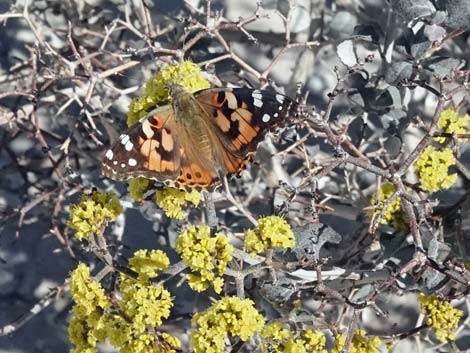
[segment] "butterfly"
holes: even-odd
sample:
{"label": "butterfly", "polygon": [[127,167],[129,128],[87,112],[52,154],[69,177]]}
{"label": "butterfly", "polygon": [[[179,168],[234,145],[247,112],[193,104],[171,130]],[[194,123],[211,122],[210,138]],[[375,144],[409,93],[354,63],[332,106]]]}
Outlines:
{"label": "butterfly", "polygon": [[239,175],[245,168],[245,163],[252,161],[258,145],[265,137],[267,133],[284,124],[289,116],[296,116],[297,104],[287,96],[266,90],[242,88],[219,88],[205,89],[192,94],[179,85],[170,83],[169,90],[172,103],[155,109],[142,118],[125,133],[120,136],[119,140],[104,154],[102,171],[105,176],[117,180],[121,180],[139,176],[156,180],[164,184],[187,190],[200,189],[211,189],[218,184],[223,176]]}

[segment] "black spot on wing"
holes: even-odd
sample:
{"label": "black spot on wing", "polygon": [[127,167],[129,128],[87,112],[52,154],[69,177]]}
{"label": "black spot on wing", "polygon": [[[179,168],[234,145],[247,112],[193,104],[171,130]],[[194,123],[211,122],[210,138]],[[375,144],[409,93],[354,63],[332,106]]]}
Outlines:
{"label": "black spot on wing", "polygon": [[225,92],[223,91],[221,91],[217,93],[217,102],[220,104],[224,102],[226,98]]}
{"label": "black spot on wing", "polygon": [[231,115],[234,111],[234,110],[228,107],[228,101],[225,101],[224,104],[223,103],[219,109],[223,113],[229,120]]}
{"label": "black spot on wing", "polygon": [[230,120],[230,127],[227,133],[226,133],[229,139],[233,140],[237,139],[240,135],[239,125],[239,121],[237,120],[234,121]]}
{"label": "black spot on wing", "polygon": [[162,148],[160,149],[156,149],[159,154],[161,155],[161,159],[165,161],[173,161],[174,159],[174,151],[167,151]]}

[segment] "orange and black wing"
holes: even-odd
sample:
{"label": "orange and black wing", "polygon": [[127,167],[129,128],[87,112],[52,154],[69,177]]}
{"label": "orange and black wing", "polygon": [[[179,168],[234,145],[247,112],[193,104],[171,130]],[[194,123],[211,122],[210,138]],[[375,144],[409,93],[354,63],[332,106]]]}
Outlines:
{"label": "orange and black wing", "polygon": [[177,128],[172,106],[165,106],[157,109],[141,120],[125,133],[121,135],[119,141],[114,144],[105,154],[103,160],[103,167],[102,171],[104,175],[112,179],[121,180],[140,176],[164,182],[170,180],[174,180],[179,176],[180,170],[180,147],[177,138]]}
{"label": "orange and black wing", "polygon": [[264,140],[268,132],[272,131],[286,123],[289,117],[295,115],[297,111],[297,104],[288,97],[277,93],[265,90],[256,90],[244,88],[222,88],[220,89],[209,89],[198,92],[194,95],[203,108],[220,142],[224,146],[226,155],[224,158],[225,168],[228,174],[238,174],[243,170],[247,161],[251,161],[259,143]]}
{"label": "orange and black wing", "polygon": [[194,158],[190,158],[186,152],[186,150],[192,147],[187,145],[186,148],[182,146],[180,148],[181,161],[180,162],[180,172],[179,176],[174,183],[169,183],[170,185],[174,184],[176,187],[184,189],[195,189],[199,190],[204,189],[211,189],[218,183],[219,179],[216,170],[213,165],[206,163],[202,163]]}

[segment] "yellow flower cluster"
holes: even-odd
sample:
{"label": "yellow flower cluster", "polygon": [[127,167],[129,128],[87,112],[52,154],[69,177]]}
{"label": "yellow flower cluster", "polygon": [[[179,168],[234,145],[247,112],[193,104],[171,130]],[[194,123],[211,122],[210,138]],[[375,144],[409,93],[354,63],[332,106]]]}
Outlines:
{"label": "yellow flower cluster", "polygon": [[192,345],[195,353],[220,353],[225,351],[224,348],[227,337],[232,336],[238,336],[242,341],[246,341],[256,332],[260,332],[264,325],[264,317],[255,309],[253,301],[246,299],[243,300],[237,297],[224,297],[204,312],[196,314],[192,320],[199,328],[192,331]]}
{"label": "yellow flower cluster", "polygon": [[440,151],[432,146],[428,146],[423,152],[414,164],[416,174],[420,180],[421,188],[426,191],[434,192],[443,189],[448,189],[454,184],[457,179],[457,174],[448,174],[448,168],[455,163],[455,158],[451,149],[447,148]]}
{"label": "yellow flower cluster", "polygon": [[[366,337],[366,330],[356,330],[353,337],[351,344],[349,348],[349,353],[379,353],[379,348],[382,343],[381,339],[376,336]],[[332,351],[332,353],[340,353],[344,347],[346,339],[346,335],[342,334],[336,334],[335,337],[336,342],[335,346]]]}
{"label": "yellow flower cluster", "polygon": [[133,178],[128,181],[129,186],[128,187],[129,194],[131,198],[135,200],[136,202],[140,202],[143,200],[143,196],[144,194],[148,189],[150,185],[150,180],[142,177],[137,177],[139,178]]}
{"label": "yellow flower cluster", "polygon": [[90,234],[102,235],[105,227],[109,221],[114,221],[123,210],[123,209],[116,195],[112,193],[104,192],[95,192],[91,195],[82,195],[79,203],[70,207],[70,215],[67,224],[70,228],[76,229],[75,237],[80,240],[83,240],[88,238]]}
{"label": "yellow flower cluster", "polygon": [[191,203],[196,207],[200,204],[201,197],[200,193],[196,191],[189,193],[170,187],[166,187],[162,190],[158,190],[156,193],[156,200],[157,204],[165,213],[168,217],[178,219],[180,220],[185,218],[182,208],[187,202]]}
{"label": "yellow flower cluster", "polygon": [[224,235],[219,233],[211,237],[209,226],[190,226],[187,230],[180,234],[176,241],[176,250],[180,255],[185,263],[189,266],[192,271],[198,274],[187,274],[188,282],[191,288],[199,292],[206,290],[212,284],[216,293],[220,293],[224,282],[222,276],[225,271],[227,263],[232,259],[233,248],[229,243],[228,238]]}
{"label": "yellow flower cluster", "polygon": [[[400,197],[396,197],[389,205],[383,214],[383,218],[380,220],[380,224],[391,223],[394,228],[399,229],[406,229],[407,224],[406,222],[404,213],[401,209],[401,201]],[[395,186],[390,183],[382,183],[379,192],[372,197],[371,202],[373,204],[384,202],[392,196],[396,190]],[[381,214],[382,210],[382,205],[379,204],[376,208],[374,212],[374,216],[377,217]]]}
{"label": "yellow flower cluster", "polygon": [[272,323],[264,327],[260,335],[264,338],[263,345],[265,351],[275,353],[328,353],[324,348],[326,343],[325,335],[320,331],[313,331],[309,329],[303,331],[296,338],[290,329],[286,329],[282,327],[281,323]]}
{"label": "yellow flower cluster", "polygon": [[75,345],[72,353],[96,353],[96,343],[108,340],[114,347],[119,348],[119,353],[175,353],[180,344],[178,339],[166,333],[157,332],[156,326],[161,325],[163,320],[169,316],[172,302],[169,292],[161,286],[152,285],[151,280],[157,276],[156,271],[167,268],[169,261],[166,255],[161,251],[157,250],[140,250],[129,260],[132,269],[138,273],[138,279],[133,279],[121,274],[121,281],[119,287],[122,298],[112,303],[106,296],[104,290],[98,282],[90,278],[90,273],[88,267],[82,263],[71,275],[71,291],[75,304],[73,310],[74,315],[69,325],[69,334],[71,342]]}
{"label": "yellow flower cluster", "polygon": [[[439,128],[448,133],[467,134],[470,132],[469,125],[470,120],[470,116],[467,114],[463,116],[459,116],[455,109],[450,108],[443,111],[439,119],[438,124]],[[434,139],[440,143],[444,143],[447,138],[439,137]],[[463,140],[462,138],[458,140]]]}
{"label": "yellow flower cluster", "polygon": [[157,277],[158,275],[156,271],[165,270],[169,267],[170,262],[167,256],[163,251],[157,250],[153,250],[149,251],[144,249],[142,249],[135,252],[133,257],[129,259],[129,263],[132,269],[137,272],[139,276],[139,280],[144,281],[148,280],[148,279]]}
{"label": "yellow flower cluster", "polygon": [[257,229],[245,231],[245,237],[244,248],[252,255],[258,254],[268,249],[277,247],[288,248],[292,248],[295,244],[295,238],[290,226],[285,220],[277,216],[270,216],[259,219]]}
{"label": "yellow flower cluster", "polygon": [[71,353],[92,352],[96,352],[96,342],[104,336],[104,331],[106,326],[106,322],[103,318],[104,311],[111,307],[111,303],[107,297],[103,289],[99,283],[91,278],[88,267],[84,264],[80,264],[71,275],[71,293],[76,303],[72,310],[74,316],[70,321],[68,330],[71,343],[77,347]]}
{"label": "yellow flower cluster", "polygon": [[147,282],[139,281],[124,277],[120,286],[122,293],[122,300],[119,305],[122,311],[132,322],[132,329],[135,334],[144,334],[147,325],[154,326],[162,325],[162,318],[168,318],[172,304],[170,293],[162,286],[154,286]]}
{"label": "yellow flower cluster", "polygon": [[129,127],[131,126],[157,106],[168,104],[170,99],[168,92],[168,85],[171,81],[182,86],[188,91],[192,93],[204,89],[211,87],[209,83],[200,72],[200,68],[198,65],[188,61],[182,63],[168,66],[161,69],[154,77],[147,81],[144,95],[138,98],[133,99],[129,106],[128,118],[127,123]]}
{"label": "yellow flower cluster", "polygon": [[[156,190],[156,203],[165,213],[168,217],[181,220],[185,218],[183,211],[183,207],[188,203],[192,203],[196,208],[199,204],[201,199],[201,195],[198,191],[193,191],[189,193],[172,187],[166,187],[162,190]],[[138,178],[129,179],[129,194],[135,201],[139,202],[143,200],[144,193],[147,192],[152,185],[149,179],[140,177]]]}
{"label": "yellow flower cluster", "polygon": [[419,293],[419,300],[421,303],[421,311],[426,317],[426,324],[434,328],[436,337],[442,342],[449,340],[455,340],[454,332],[458,325],[459,321],[463,314],[463,311],[453,307],[451,303],[436,296],[428,296],[423,293]]}

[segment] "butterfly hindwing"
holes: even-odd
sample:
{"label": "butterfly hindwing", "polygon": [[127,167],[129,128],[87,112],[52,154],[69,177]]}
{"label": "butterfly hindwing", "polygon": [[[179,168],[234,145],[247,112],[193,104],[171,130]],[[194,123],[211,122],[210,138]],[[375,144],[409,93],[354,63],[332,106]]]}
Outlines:
{"label": "butterfly hindwing", "polygon": [[207,165],[203,163],[198,163],[194,161],[189,158],[183,145],[180,149],[181,157],[180,170],[180,174],[175,183],[175,186],[182,188],[193,189],[209,189],[216,184],[218,180],[218,176],[214,168],[207,167]]}
{"label": "butterfly hindwing", "polygon": [[154,179],[161,181],[178,178],[180,166],[180,150],[178,142],[176,138],[177,134],[177,128],[173,112],[171,106],[165,106],[155,110],[142,119],[125,133],[121,135],[119,141],[114,144],[112,148],[107,151],[103,160],[103,174],[114,179],[125,179],[133,177],[141,176]]}

